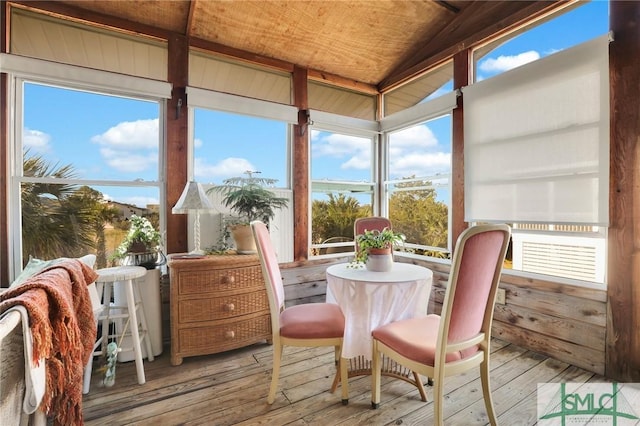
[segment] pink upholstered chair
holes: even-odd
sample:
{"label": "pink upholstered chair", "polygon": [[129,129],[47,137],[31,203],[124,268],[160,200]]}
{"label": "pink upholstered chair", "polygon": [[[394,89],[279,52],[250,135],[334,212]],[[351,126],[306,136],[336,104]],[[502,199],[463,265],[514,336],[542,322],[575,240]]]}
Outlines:
{"label": "pink upholstered chair", "polygon": [[354,223],[354,229],[355,251],[357,254],[358,248],[357,237],[359,234],[363,234],[365,230],[377,230],[381,231],[385,228],[392,229],[392,223],[388,218],[379,216],[373,216],[367,217],[357,218]]}
{"label": "pink upholstered chair", "polygon": [[434,382],[434,403],[435,425],[441,425],[443,421],[443,390],[445,377],[456,375],[479,365],[484,399],[488,416],[492,424],[497,424],[491,395],[489,379],[489,364],[491,328],[496,295],[510,235],[510,228],[506,225],[478,225],[465,230],[457,241],[442,309],[441,316],[432,314],[422,318],[403,320],[384,325],[373,331],[372,392],[372,408],[378,408],[380,401],[381,369],[381,355],[391,358],[415,372],[416,385],[422,386],[419,374],[432,378]]}
{"label": "pink upholstered chair", "polygon": [[[284,345],[307,347],[333,346],[335,350],[335,360],[339,367],[340,377],[342,384],[342,404],[348,404],[348,385],[346,364],[341,361],[341,354],[345,322],[344,316],[339,306],[335,304],[325,303],[310,303],[285,308],[285,294],[280,269],[267,227],[261,221],[252,221],[251,226],[261,264],[270,306],[273,346],[273,358],[272,379],[268,399],[269,405],[274,402],[278,383],[281,359]],[[336,390],[339,379],[337,373],[331,388],[331,393]]]}

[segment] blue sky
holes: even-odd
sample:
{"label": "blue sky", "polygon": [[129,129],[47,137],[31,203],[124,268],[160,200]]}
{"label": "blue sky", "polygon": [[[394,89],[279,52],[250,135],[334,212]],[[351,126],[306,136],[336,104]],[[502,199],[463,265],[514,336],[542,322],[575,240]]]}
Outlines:
{"label": "blue sky", "polygon": [[[25,87],[23,146],[32,154],[40,154],[52,164],[72,164],[79,178],[98,180],[135,180],[154,181],[158,179],[158,106],[151,102],[91,94],[32,84]],[[278,186],[286,186],[286,126],[282,123],[202,110],[195,112],[195,179],[204,183],[219,183],[226,177],[241,175],[245,170],[259,170],[262,176],[278,179]],[[517,37],[485,56],[478,65],[477,79],[484,79],[606,33],[608,29],[608,1],[593,1]],[[427,175],[447,170],[450,159],[450,128],[447,120],[438,120],[393,136],[391,162],[392,179],[414,175]],[[314,157],[312,177],[360,181],[369,179],[370,153],[361,139],[341,135],[313,132],[312,148]],[[159,195],[157,189],[140,187],[93,186],[108,198],[135,205],[158,204]]]}

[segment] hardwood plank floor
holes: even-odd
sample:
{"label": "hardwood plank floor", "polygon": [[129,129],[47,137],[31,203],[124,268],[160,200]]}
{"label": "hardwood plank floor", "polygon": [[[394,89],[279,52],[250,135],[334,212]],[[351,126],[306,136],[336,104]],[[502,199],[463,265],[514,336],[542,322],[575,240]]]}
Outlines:
{"label": "hardwood plank floor", "polygon": [[[257,344],[245,348],[220,354],[188,358],[179,366],[170,366],[168,348],[152,362],[145,361],[146,383],[138,386],[133,362],[119,363],[116,369],[116,384],[110,388],[100,386],[101,372],[96,360],[90,393],[83,397],[85,424],[93,425],[267,425],[433,425],[432,388],[427,386],[428,403],[420,401],[417,389],[402,381],[383,377],[380,409],[370,409],[370,377],[356,377],[349,380],[349,405],[341,405],[340,387],[333,395],[329,391],[335,372],[332,348],[309,349],[285,347],[279,390],[273,405],[269,406],[266,401],[270,378],[272,347],[266,344]],[[607,381],[604,377],[501,341],[493,339],[491,369],[492,390],[499,422],[504,425],[532,425],[536,423],[536,383],[549,382]],[[445,425],[486,425],[487,421],[478,371],[473,371],[448,379],[445,388]]]}

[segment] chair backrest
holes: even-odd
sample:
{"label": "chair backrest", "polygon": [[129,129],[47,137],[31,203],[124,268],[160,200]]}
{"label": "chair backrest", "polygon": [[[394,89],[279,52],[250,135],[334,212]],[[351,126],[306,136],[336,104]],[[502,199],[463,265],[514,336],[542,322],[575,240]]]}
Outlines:
{"label": "chair backrest", "polygon": [[279,332],[279,314],[284,309],[285,297],[283,284],[280,270],[275,250],[272,243],[268,229],[264,223],[260,221],[254,221],[250,224],[256,244],[257,251],[260,261],[270,306],[272,329],[274,335]]}
{"label": "chair backrest", "polygon": [[379,216],[373,216],[367,217],[357,218],[354,223],[354,232],[355,248],[355,252],[358,252],[358,247],[357,236],[364,233],[365,230],[377,230],[381,231],[385,228],[392,229],[392,223],[388,218]]}
{"label": "chair backrest", "polygon": [[[456,244],[442,310],[438,342],[442,355],[448,352],[447,345],[471,339],[484,332],[484,340],[490,339],[494,305],[502,269],[511,234],[509,225],[501,224],[497,225],[479,225],[466,229],[460,236]],[[460,351],[462,358],[477,352],[477,344]]]}

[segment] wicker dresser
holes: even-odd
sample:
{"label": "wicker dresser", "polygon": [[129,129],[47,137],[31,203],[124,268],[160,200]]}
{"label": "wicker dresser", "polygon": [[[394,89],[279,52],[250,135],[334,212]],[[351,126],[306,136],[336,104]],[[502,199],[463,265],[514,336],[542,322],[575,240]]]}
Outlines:
{"label": "wicker dresser", "polygon": [[180,365],[184,357],[216,353],[263,341],[271,342],[271,326],[268,300],[259,260],[256,255],[220,255],[194,259],[178,259],[174,257],[169,260],[170,276],[171,357],[171,365]]}

